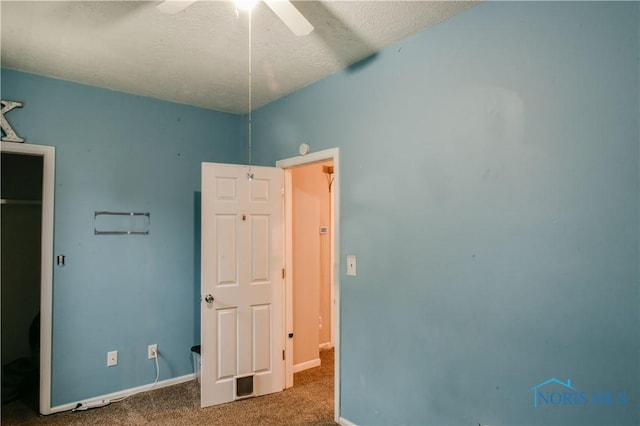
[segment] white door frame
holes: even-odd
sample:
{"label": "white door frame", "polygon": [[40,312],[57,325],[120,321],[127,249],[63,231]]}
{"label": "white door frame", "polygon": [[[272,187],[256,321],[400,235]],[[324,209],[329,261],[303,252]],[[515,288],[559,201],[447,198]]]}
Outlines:
{"label": "white door frame", "polygon": [[53,277],[53,247],[55,168],[55,147],[11,142],[0,142],[0,151],[2,152],[43,157],[42,213],[41,248],[41,280],[40,287],[41,291],[40,324],[40,368],[39,403],[40,413],[46,415],[51,413],[51,359],[52,337],[52,299]]}
{"label": "white door frame", "polygon": [[[334,420],[340,424],[340,334],[340,259],[339,242],[340,218],[339,199],[340,181],[339,148],[332,148],[326,150],[277,161],[276,166],[285,170],[285,194],[292,194],[291,175],[291,168],[326,161],[333,161],[334,177],[332,188],[333,226],[332,236],[333,258],[333,296],[334,302],[332,306],[332,339],[334,343],[335,364],[334,371]],[[291,218],[292,210],[291,196],[285,196],[285,267],[286,271],[285,282],[285,352],[286,356],[285,365],[285,388],[293,387],[293,342],[287,335],[293,329],[292,284],[292,274],[290,270],[293,256],[292,249],[292,222]]]}

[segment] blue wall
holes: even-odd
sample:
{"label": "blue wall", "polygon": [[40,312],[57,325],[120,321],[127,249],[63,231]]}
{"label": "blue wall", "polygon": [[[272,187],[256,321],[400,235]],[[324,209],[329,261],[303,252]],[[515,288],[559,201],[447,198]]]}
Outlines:
{"label": "blue wall", "polygon": [[[237,147],[240,130],[239,116],[125,94],[3,69],[2,74],[2,99],[24,101],[24,107],[10,112],[7,116],[17,133],[29,143],[56,146],[55,231],[54,254],[66,254],[66,267],[54,267],[52,402],[54,406],[151,383],[155,377],[155,363],[147,358],[147,345],[157,342],[160,354],[161,380],[193,373],[190,347],[199,342],[199,215],[200,165],[201,161],[240,162],[241,150]],[[94,211],[150,212],[150,234],[146,236],[94,236]],[[106,368],[106,353],[112,350],[119,350],[119,366]]]}
{"label": "blue wall", "polygon": [[[265,165],[296,155],[299,143],[309,143],[314,151],[339,146],[341,151],[341,253],[358,255],[358,277],[348,277],[341,271],[341,411],[344,418],[361,425],[562,424],[639,424],[639,323],[639,15],[637,2],[615,3],[492,2],[479,5],[427,31],[387,49],[359,69],[339,73],[258,110],[254,113],[255,159]],[[580,405],[547,404],[534,409],[532,387],[554,377],[564,382],[570,377]],[[592,392],[614,392],[613,403],[623,402],[617,392],[624,392],[625,405],[595,404]],[[552,383],[540,391],[563,392],[564,387]]]}
{"label": "blue wall", "polygon": [[[494,3],[483,4],[386,50],[357,70],[341,72],[253,113],[254,160],[265,165],[296,155],[299,143],[308,142],[314,150],[341,147],[341,253],[358,255],[358,277],[341,276],[342,292],[342,416],[357,424],[638,424],[640,331],[639,288],[639,18],[638,3]],[[146,345],[158,342],[163,380],[192,372],[189,347],[198,340],[198,225],[200,161],[247,162],[242,117],[113,92],[2,69],[2,98],[26,102],[8,115],[16,131],[30,143],[57,146],[55,252],[67,255],[67,267],[54,269],[53,406],[150,383],[155,376],[154,363],[146,359]],[[151,227],[149,236],[93,236],[93,214],[95,210],[150,211]],[[588,404],[533,407],[532,387],[552,377],[571,380],[577,392],[588,393]],[[622,392],[626,405],[595,405],[593,392]],[[105,368],[108,350],[120,350],[119,367]],[[564,391],[552,383],[547,391]]]}

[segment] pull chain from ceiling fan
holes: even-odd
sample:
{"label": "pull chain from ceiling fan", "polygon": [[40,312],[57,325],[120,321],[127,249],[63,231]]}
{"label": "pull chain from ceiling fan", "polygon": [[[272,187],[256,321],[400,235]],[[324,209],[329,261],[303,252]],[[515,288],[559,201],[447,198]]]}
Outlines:
{"label": "pull chain from ceiling fan", "polygon": [[247,179],[251,181],[254,175],[251,170],[252,162],[252,12],[250,9],[248,13],[249,17],[249,76],[249,96],[248,127],[248,148],[249,166],[249,170],[247,174]]}
{"label": "pull chain from ceiling fan", "polygon": [[236,6],[236,16],[238,16],[238,9],[247,10],[249,22],[249,64],[248,68],[249,96],[248,107],[249,105],[248,118],[248,151],[249,169],[246,176],[249,181],[253,180],[254,175],[251,169],[252,163],[252,149],[253,151],[252,142],[252,12],[253,8],[257,2],[257,0],[235,0]]}
{"label": "pull chain from ceiling fan", "polygon": [[252,157],[253,151],[251,128],[253,124],[251,121],[251,111],[253,107],[252,103],[253,93],[252,84],[253,86],[253,78],[252,74],[251,65],[252,60],[251,55],[251,10],[249,10],[249,115],[248,113],[249,121],[249,126],[248,130],[249,138],[249,170],[247,173],[247,180],[252,181],[253,179],[253,173],[251,170],[251,166],[253,165],[253,161]]}
{"label": "pull chain from ceiling fan", "polygon": [[249,150],[249,164],[252,165],[252,14],[250,10],[248,14],[249,16],[249,77],[249,101],[248,124]]}

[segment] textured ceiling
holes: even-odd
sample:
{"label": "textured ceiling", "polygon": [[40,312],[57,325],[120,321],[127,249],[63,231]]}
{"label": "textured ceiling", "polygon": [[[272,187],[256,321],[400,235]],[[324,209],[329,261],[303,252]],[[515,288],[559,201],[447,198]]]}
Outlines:
{"label": "textured ceiling", "polygon": [[[173,15],[162,14],[155,6],[159,1],[2,1],[0,5],[1,21],[1,65],[5,67],[145,96],[234,113],[243,113],[249,110],[249,19],[246,13],[238,13],[230,1],[197,1],[185,10]],[[251,38],[252,91],[251,104],[254,109],[347,67],[390,45],[446,19],[476,3],[466,1],[301,1],[293,3],[315,28],[309,36],[295,37],[265,4],[259,3],[253,11]]]}

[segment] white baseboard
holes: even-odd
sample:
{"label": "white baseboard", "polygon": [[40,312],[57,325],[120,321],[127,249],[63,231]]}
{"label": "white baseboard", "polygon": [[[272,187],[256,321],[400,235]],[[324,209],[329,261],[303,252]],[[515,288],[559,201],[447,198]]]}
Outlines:
{"label": "white baseboard", "polygon": [[349,421],[341,417],[338,419],[338,423],[342,426],[357,426],[356,424]]}
{"label": "white baseboard", "polygon": [[324,350],[333,348],[333,346],[331,342],[320,343],[319,348],[320,350]]}
{"label": "white baseboard", "polygon": [[101,399],[107,399],[111,400],[128,397],[140,393],[167,387],[193,380],[196,378],[195,373],[191,373],[186,375],[161,381],[157,382],[155,385],[149,384],[129,389],[87,399],[54,407],[51,408],[51,414],[70,410],[75,408],[80,403],[84,404],[85,403]]}
{"label": "white baseboard", "polygon": [[293,366],[293,372],[296,373],[308,369],[320,366],[321,362],[320,358],[317,358],[312,360],[297,364]]}

